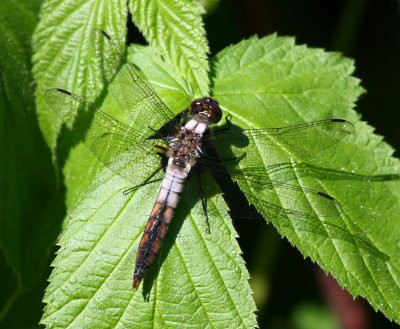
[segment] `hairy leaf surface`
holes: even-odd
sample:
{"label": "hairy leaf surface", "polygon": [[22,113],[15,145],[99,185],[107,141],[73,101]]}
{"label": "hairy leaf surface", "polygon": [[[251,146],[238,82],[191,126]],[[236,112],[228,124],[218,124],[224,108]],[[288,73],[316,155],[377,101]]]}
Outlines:
{"label": "hairy leaf surface", "polygon": [[119,44],[123,45],[127,12],[125,1],[106,1],[98,0],[94,1],[74,0],[72,1],[45,1],[42,7],[40,15],[41,19],[37,27],[33,38],[34,52],[33,61],[34,65],[33,70],[34,76],[37,82],[36,103],[38,108],[39,124],[48,145],[54,150],[61,125],[55,114],[44,101],[43,95],[46,90],[57,87],[71,91],[83,97],[89,101],[94,102],[101,93],[103,85],[102,71],[98,69],[99,59],[94,57],[89,40],[90,32],[95,28],[102,28],[112,35]]}
{"label": "hairy leaf surface", "polygon": [[207,59],[208,47],[203,23],[200,15],[205,12],[199,1],[177,0],[164,0],[160,1],[150,0],[131,0],[130,5],[133,21],[140,29],[149,43],[175,70],[179,74],[190,83],[192,88],[191,95],[195,97],[201,97],[207,94],[209,90],[208,65]]}

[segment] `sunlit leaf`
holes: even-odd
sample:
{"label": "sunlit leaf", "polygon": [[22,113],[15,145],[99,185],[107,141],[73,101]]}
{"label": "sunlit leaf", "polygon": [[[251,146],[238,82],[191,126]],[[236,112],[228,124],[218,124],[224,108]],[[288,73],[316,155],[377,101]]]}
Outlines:
{"label": "sunlit leaf", "polygon": [[187,81],[191,84],[193,91],[193,96],[198,97],[206,96],[209,90],[208,65],[207,59],[208,47],[203,23],[200,15],[205,13],[204,9],[199,1],[177,0],[164,0],[160,1],[150,0],[131,0],[130,5],[133,21],[140,29],[149,43],[175,70],[179,74]]}
{"label": "sunlit leaf", "polygon": [[127,12],[126,3],[122,1],[81,1],[77,0],[65,2],[48,0],[43,4],[40,14],[41,19],[37,27],[33,38],[34,52],[33,61],[34,65],[33,70],[34,76],[37,82],[36,103],[38,108],[39,124],[48,145],[54,150],[61,125],[61,122],[56,119],[56,114],[44,103],[43,94],[47,89],[58,87],[72,91],[92,102],[100,95],[103,85],[102,73],[98,68],[98,61],[94,58],[89,40],[90,32],[95,28],[101,28],[107,30],[122,47],[126,31],[125,27]]}
{"label": "sunlit leaf", "polygon": [[[56,258],[50,281],[44,300],[47,304],[42,322],[50,327],[118,328],[123,327],[145,328],[156,327],[180,328],[185,326],[227,328],[251,328],[255,326],[254,312],[255,308],[247,281],[249,276],[241,258],[236,236],[221,196],[215,196],[210,203],[218,216],[212,216],[212,234],[205,233],[202,215],[190,213],[191,209],[199,207],[195,199],[183,199],[164,241],[159,256],[138,291],[132,290],[132,272],[134,268],[135,256],[149,211],[153,205],[158,189],[158,184],[150,184],[133,193],[128,197],[121,194],[127,183],[106,170],[98,178],[78,207],[72,212],[66,224],[66,229],[59,243],[61,247]],[[196,183],[187,187],[192,193],[197,191]]]}

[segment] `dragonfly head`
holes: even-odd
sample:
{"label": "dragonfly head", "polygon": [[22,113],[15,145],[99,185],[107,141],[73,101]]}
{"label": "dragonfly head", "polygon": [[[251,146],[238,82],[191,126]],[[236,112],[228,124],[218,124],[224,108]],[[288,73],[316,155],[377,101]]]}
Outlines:
{"label": "dragonfly head", "polygon": [[196,115],[196,117],[204,121],[209,124],[216,123],[220,121],[222,116],[222,112],[217,101],[211,98],[205,97],[204,98],[193,100],[189,108],[191,115]]}

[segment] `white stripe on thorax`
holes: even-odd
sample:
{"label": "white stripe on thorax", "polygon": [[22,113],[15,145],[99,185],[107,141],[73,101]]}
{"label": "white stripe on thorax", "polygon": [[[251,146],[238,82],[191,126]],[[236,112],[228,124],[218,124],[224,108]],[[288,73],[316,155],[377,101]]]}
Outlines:
{"label": "white stripe on thorax", "polygon": [[195,133],[204,134],[207,128],[207,124],[200,122],[194,119],[190,119],[184,126],[187,130],[195,132]]}
{"label": "white stripe on thorax", "polygon": [[188,130],[191,131],[193,131],[198,123],[197,120],[191,119],[183,126]]}

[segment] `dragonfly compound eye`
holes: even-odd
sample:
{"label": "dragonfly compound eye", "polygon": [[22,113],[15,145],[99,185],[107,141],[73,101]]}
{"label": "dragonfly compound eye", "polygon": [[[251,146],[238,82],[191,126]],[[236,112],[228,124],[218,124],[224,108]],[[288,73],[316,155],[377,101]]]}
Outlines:
{"label": "dragonfly compound eye", "polygon": [[220,107],[217,101],[211,98],[206,97],[204,98],[193,100],[190,106],[189,110],[192,115],[201,114],[205,116],[210,122],[215,123],[219,122],[222,116],[222,112]]}

